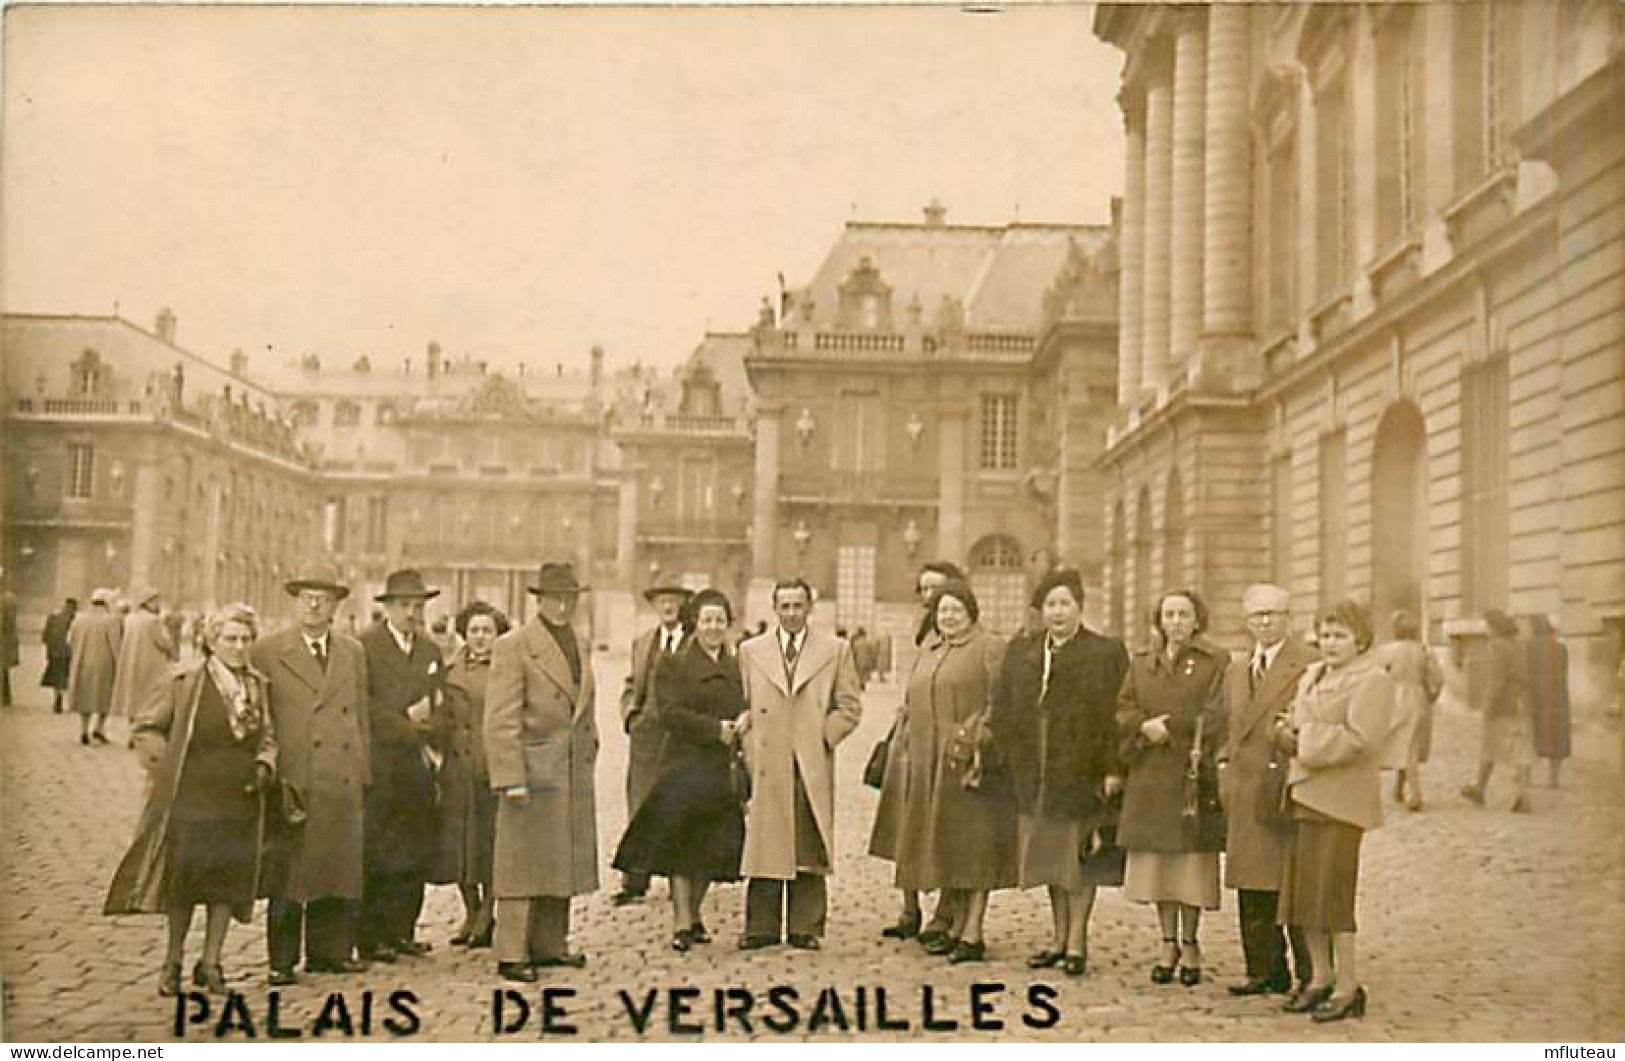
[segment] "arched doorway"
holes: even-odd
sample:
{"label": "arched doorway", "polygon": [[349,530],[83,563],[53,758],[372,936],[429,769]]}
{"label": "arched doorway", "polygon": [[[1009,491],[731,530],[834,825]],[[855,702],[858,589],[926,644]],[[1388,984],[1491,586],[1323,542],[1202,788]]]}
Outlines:
{"label": "arched doorway", "polygon": [[1182,485],[1177,468],[1170,471],[1166,489],[1163,536],[1163,590],[1168,591],[1186,586],[1185,571],[1185,555],[1186,535]]}
{"label": "arched doorway", "polygon": [[1399,401],[1387,408],[1378,425],[1373,451],[1371,483],[1372,597],[1373,615],[1380,637],[1389,634],[1389,618],[1396,609],[1410,610],[1425,622],[1427,565],[1426,432],[1422,414],[1411,401]]}
{"label": "arched doorway", "polygon": [[980,539],[970,551],[970,579],[980,606],[980,623],[984,628],[1006,636],[1020,632],[1025,625],[1027,598],[1026,580],[1022,558],[1024,553],[1017,540],[1006,535],[993,535]]}
{"label": "arched doorway", "polygon": [[1150,495],[1148,489],[1142,489],[1139,496],[1134,537],[1134,571],[1133,576],[1134,592],[1125,634],[1132,644],[1142,645],[1149,642],[1149,610],[1153,593],[1151,571],[1154,538]]}

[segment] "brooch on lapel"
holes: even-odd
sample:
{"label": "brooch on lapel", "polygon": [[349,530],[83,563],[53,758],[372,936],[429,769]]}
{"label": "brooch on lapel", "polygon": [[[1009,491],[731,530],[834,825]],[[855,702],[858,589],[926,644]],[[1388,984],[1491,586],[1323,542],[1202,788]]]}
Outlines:
{"label": "brooch on lapel", "polygon": [[1184,674],[1187,678],[1194,674],[1194,659],[1187,657],[1184,666]]}

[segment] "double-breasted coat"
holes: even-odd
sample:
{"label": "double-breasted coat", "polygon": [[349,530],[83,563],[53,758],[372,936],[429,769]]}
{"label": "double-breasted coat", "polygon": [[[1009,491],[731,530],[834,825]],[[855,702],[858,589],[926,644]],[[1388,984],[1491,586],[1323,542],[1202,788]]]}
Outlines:
{"label": "double-breasted coat", "polygon": [[580,685],[573,680],[569,662],[539,617],[497,639],[486,695],[484,728],[491,786],[496,791],[523,784],[530,792],[524,803],[501,799],[497,811],[493,891],[498,899],[574,896],[593,892],[599,885],[594,777],[599,740],[594,710],[595,686],[588,645],[577,635],[581,665]]}
{"label": "double-breasted coat", "polygon": [[795,779],[799,772],[826,854],[834,860],[834,749],[856,728],[861,716],[861,697],[856,668],[846,641],[808,627],[792,674],[786,664],[777,629],[741,644],[739,654],[742,683],[748,707],[745,742],[752,778],[752,794],[746,817],[746,834],[741,873],[746,878],[793,880],[798,874],[795,837],[796,803]]}
{"label": "double-breasted coat", "polygon": [[[1224,650],[1198,635],[1185,645],[1171,661],[1160,647],[1135,652],[1119,697],[1117,723],[1120,753],[1127,769],[1123,804],[1117,838],[1125,850],[1173,853],[1220,849],[1222,838],[1204,843],[1184,813],[1185,781],[1198,722],[1202,720],[1202,754],[1216,771],[1217,755],[1225,739],[1224,681],[1230,658]],[[1151,745],[1139,731],[1143,722],[1164,714],[1170,739],[1159,745]]]}
{"label": "double-breasted coat", "polygon": [[905,775],[898,837],[896,881],[898,888],[918,891],[945,888],[988,890],[1016,885],[1016,805],[1008,786],[1000,776],[988,771],[979,790],[965,789],[962,772],[951,759],[950,748],[962,728],[974,740],[989,714],[993,691],[1005,653],[1004,640],[976,626],[956,638],[939,638],[921,652],[922,663],[914,668],[905,694],[904,720],[896,738],[906,746],[899,763]]}
{"label": "double-breasted coat", "polygon": [[166,679],[172,663],[172,645],[161,616],[144,608],[136,608],[124,620],[120,651],[111,695],[110,714],[133,717],[136,710],[147,698],[154,687]]}
{"label": "double-breasted coat", "polygon": [[[633,639],[630,662],[620,703],[622,723],[630,741],[626,780],[627,820],[633,818],[653,787],[660,770],[661,750],[667,736],[658,719],[659,698],[657,676],[663,654],[659,643],[664,629],[658,626]],[[680,649],[687,640],[679,640]]]}
{"label": "double-breasted coat", "polygon": [[[104,914],[159,913],[168,912],[169,841],[170,814],[182,776],[204,683],[210,681],[206,661],[174,667],[168,678],[153,687],[144,703],[138,705],[131,724],[135,748],[153,777],[132,843],[116,871],[104,904]],[[270,719],[259,731],[254,758],[275,772],[278,764],[278,746],[274,719]],[[233,913],[241,921],[248,921],[252,904],[247,904]],[[248,680],[263,683],[265,676],[249,667]]]}
{"label": "double-breasted coat", "polygon": [[430,697],[437,712],[444,679],[444,666],[439,647],[423,632],[413,638],[410,655],[403,653],[386,623],[380,621],[364,632],[360,639],[366,658],[372,787],[368,795],[365,834],[366,873],[427,880],[437,841],[437,796],[435,774],[425,754],[430,738],[408,718],[408,707],[425,697]]}
{"label": "double-breasted coat", "polygon": [[1276,718],[1289,714],[1303,671],[1317,659],[1317,653],[1300,639],[1289,635],[1280,645],[1256,689],[1251,689],[1251,656],[1230,662],[1224,681],[1228,726],[1220,761],[1226,765],[1220,775],[1221,795],[1226,811],[1226,886],[1233,889],[1279,891],[1288,830],[1260,821],[1257,812],[1259,793],[1271,754]]}
{"label": "double-breasted coat", "polygon": [[439,844],[429,880],[440,883],[490,883],[495,807],[491,789],[484,733],[485,700],[491,665],[489,657],[474,662],[465,644],[456,649],[446,670],[444,709],[437,719],[436,744],[444,758],[439,772],[440,810]]}
{"label": "double-breasted coat", "polygon": [[[886,753],[886,764],[870,839],[869,855],[894,861],[897,857],[909,773],[906,764],[907,742],[903,734],[907,707],[907,696],[899,706],[890,733]],[[914,683],[914,675],[939,637],[933,629],[920,644],[913,658],[905,687]]]}
{"label": "double-breasted coat", "polygon": [[70,709],[82,715],[109,713],[117,662],[122,641],[122,625],[119,617],[98,606],[77,613],[69,632],[71,659],[69,668],[68,697]]}
{"label": "double-breasted coat", "polygon": [[258,640],[251,650],[251,661],[267,678],[271,716],[279,739],[281,783],[294,789],[307,817],[285,837],[285,865],[280,858],[268,882],[271,895],[298,903],[327,898],[359,899],[362,893],[364,842],[364,795],[371,782],[366,655],[357,640],[335,630],[328,633],[328,658],[325,670],[319,665],[296,626]]}

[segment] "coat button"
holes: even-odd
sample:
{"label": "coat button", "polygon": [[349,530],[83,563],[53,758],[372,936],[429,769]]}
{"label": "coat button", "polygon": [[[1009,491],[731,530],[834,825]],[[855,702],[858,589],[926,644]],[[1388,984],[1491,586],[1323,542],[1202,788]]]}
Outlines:
{"label": "coat button", "polygon": [[322,746],[322,742],[320,738],[313,740],[312,744],[314,748],[319,748]]}

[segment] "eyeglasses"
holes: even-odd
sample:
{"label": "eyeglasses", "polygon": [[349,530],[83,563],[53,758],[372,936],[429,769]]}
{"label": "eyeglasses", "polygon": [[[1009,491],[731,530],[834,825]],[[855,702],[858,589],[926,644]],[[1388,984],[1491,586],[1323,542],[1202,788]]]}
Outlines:
{"label": "eyeglasses", "polygon": [[329,594],[317,591],[301,591],[296,598],[301,604],[312,605],[320,605],[334,602],[336,598]]}
{"label": "eyeglasses", "polygon": [[1250,612],[1247,617],[1249,621],[1264,621],[1286,616],[1287,612],[1284,610],[1262,610]]}

